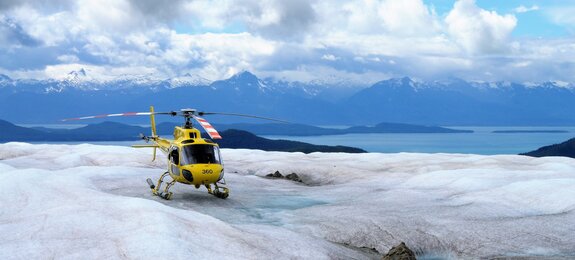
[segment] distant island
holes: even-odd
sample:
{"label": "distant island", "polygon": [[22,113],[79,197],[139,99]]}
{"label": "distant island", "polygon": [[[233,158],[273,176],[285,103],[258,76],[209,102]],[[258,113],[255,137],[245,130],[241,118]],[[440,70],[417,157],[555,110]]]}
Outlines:
{"label": "distant island", "polygon": [[570,131],[562,130],[494,130],[496,131],[492,131],[492,133],[505,133],[503,134],[510,133],[567,133]]}
{"label": "distant island", "polygon": [[[134,126],[113,122],[105,122],[86,126],[75,129],[54,129],[41,127],[29,128],[18,126],[4,120],[0,120],[0,142],[20,141],[29,142],[53,142],[92,141],[138,141],[140,133],[149,133],[150,129],[146,127]],[[278,151],[310,153],[315,152],[334,152],[357,153],[366,153],[366,151],[358,148],[343,146],[335,146],[315,145],[301,142],[282,140],[272,140],[260,137],[248,132],[240,130],[229,129],[219,133],[225,138],[216,142],[223,148],[233,148],[256,149],[268,151]],[[167,135],[167,125],[163,125],[163,131],[158,133],[163,135]],[[169,132],[173,132],[173,124]]]}
{"label": "distant island", "polygon": [[395,123],[389,123],[385,122],[372,126],[354,126],[342,129],[328,128],[299,124],[279,124],[275,123],[265,124],[216,124],[215,127],[222,130],[229,129],[238,129],[247,131],[259,135],[301,136],[339,135],[347,134],[394,133],[473,133],[473,130],[464,130],[454,129],[436,126],[426,126],[409,124]]}
{"label": "distant island", "polygon": [[559,144],[555,144],[547,146],[545,146],[533,151],[520,154],[534,157],[557,156],[563,156],[568,157],[575,158],[575,137],[569,140]]}

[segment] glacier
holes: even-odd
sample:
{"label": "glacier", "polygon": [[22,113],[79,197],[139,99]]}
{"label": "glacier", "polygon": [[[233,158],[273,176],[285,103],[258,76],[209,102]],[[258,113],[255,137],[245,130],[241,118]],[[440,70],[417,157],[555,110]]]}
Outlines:
{"label": "glacier", "polygon": [[[362,259],[379,258],[392,247],[403,241],[422,258],[443,258],[448,259],[506,257],[575,257],[575,159],[559,157],[535,158],[513,155],[431,154],[404,153],[388,154],[301,153],[267,152],[256,150],[222,149],[230,197],[223,201],[191,186],[176,183],[172,200],[166,201],[152,195],[145,182],[146,178],[157,179],[165,169],[165,160],[151,161],[151,151],[126,147],[85,144],[76,145],[12,143],[0,144],[0,206],[0,258],[5,259],[189,259],[283,259],[304,258],[327,259]],[[286,174],[297,173],[304,183],[264,177],[276,171]]]}

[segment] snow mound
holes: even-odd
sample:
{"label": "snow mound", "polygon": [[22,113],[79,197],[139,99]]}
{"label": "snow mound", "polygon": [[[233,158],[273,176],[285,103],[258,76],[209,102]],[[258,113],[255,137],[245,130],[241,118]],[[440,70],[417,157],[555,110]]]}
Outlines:
{"label": "snow mound", "polygon": [[[223,153],[230,196],[227,200],[218,199],[190,186],[179,184],[173,188],[174,196],[170,202],[151,196],[145,178],[157,178],[164,171],[165,159],[152,162],[150,150],[114,146],[80,145],[34,145],[23,143],[0,144],[0,188],[2,192],[0,218],[0,258],[17,259],[92,259],[125,258],[265,259],[278,258],[361,259],[379,257],[402,240],[420,256],[437,256],[451,258],[472,258],[506,256],[575,256],[575,160],[567,158],[534,158],[522,156],[488,156],[453,154],[329,154],[317,153],[307,154],[224,149]],[[277,170],[286,174],[296,172],[306,184],[286,180],[261,178]]]}

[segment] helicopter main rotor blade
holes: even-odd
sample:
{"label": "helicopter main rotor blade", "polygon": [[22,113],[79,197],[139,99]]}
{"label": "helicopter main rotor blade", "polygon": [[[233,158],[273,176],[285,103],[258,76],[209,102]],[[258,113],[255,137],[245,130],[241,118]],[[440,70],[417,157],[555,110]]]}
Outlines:
{"label": "helicopter main rotor blade", "polygon": [[282,120],[275,119],[266,117],[257,116],[244,114],[232,113],[214,112],[198,112],[198,115],[202,116],[205,115],[223,115],[236,116],[252,118],[262,119],[266,120],[275,121],[283,123],[290,123],[290,122]]}
{"label": "helicopter main rotor blade", "polygon": [[139,116],[163,114],[175,116],[178,113],[171,111],[173,112],[129,112],[125,113],[105,114],[101,115],[89,116],[74,118],[63,119],[60,121],[71,121],[78,120],[90,119],[101,118],[110,117],[131,116]]}

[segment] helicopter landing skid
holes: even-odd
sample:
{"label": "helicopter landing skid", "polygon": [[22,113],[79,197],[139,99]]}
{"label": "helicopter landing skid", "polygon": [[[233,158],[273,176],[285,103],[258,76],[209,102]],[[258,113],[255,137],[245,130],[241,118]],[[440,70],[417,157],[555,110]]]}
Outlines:
{"label": "helicopter landing skid", "polygon": [[161,190],[161,186],[164,181],[163,180],[165,177],[169,175],[169,172],[164,172],[166,173],[162,174],[157,183],[157,185],[154,185],[151,179],[149,178],[146,180],[148,184],[152,190],[153,195],[155,195],[167,200],[170,200],[172,196],[172,192],[169,192],[169,189],[174,185],[176,181],[172,180],[171,182],[167,182],[162,192]]}
{"label": "helicopter landing skid", "polygon": [[[227,187],[223,186],[218,186],[218,183],[214,183],[214,187],[213,191],[210,184],[205,185],[208,190],[208,194],[209,193],[217,197],[217,198],[226,199],[229,195],[229,190]],[[220,183],[220,185],[224,184],[226,183]]]}

